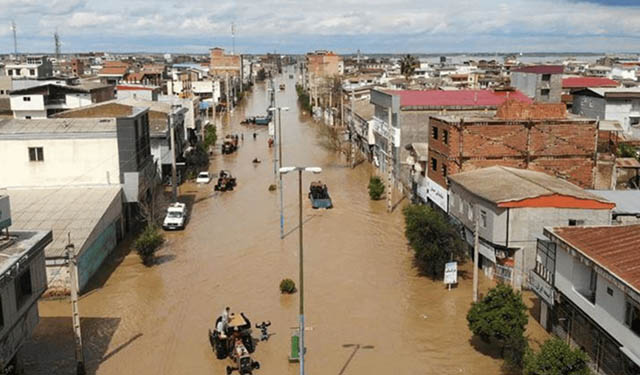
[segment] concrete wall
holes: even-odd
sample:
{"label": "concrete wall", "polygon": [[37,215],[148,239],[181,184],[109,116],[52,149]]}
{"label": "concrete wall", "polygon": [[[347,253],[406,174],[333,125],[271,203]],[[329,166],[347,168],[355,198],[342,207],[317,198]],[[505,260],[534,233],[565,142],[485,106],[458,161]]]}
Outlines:
{"label": "concrete wall", "polygon": [[[10,98],[10,103],[12,111],[14,111],[14,118],[23,118],[30,115],[37,116],[39,117],[31,117],[34,118],[46,118],[46,113],[43,95],[37,94],[39,95],[12,95]],[[29,101],[25,101],[24,98],[29,98]]]}
{"label": "concrete wall", "polygon": [[[588,300],[575,290],[574,281],[581,278],[588,277],[589,266],[584,265],[578,258],[570,255],[562,246],[558,246],[556,256],[555,288],[562,293],[614,338],[640,358],[640,337],[633,332],[624,324],[625,316],[625,305],[626,297],[624,292],[599,274],[597,276],[597,283],[595,304],[591,304]],[[613,289],[613,295],[607,294],[607,288]]]}
{"label": "concrete wall", "polygon": [[511,75],[511,86],[514,87],[529,97],[534,98],[536,94],[537,75],[532,73],[517,72],[513,72]]}
{"label": "concrete wall", "polygon": [[[513,72],[511,75],[511,85],[519,90],[529,97],[536,101],[545,102],[560,102],[562,89],[562,74],[550,74],[550,81],[542,81],[543,74],[519,72]],[[540,91],[545,89],[549,89],[549,95],[544,97]]]}
{"label": "concrete wall", "polygon": [[83,94],[79,93],[75,93],[73,94],[66,94],[65,97],[66,104],[66,108],[70,109],[90,105],[92,104],[92,99],[91,94],[87,93]]}
{"label": "concrete wall", "polygon": [[605,110],[605,120],[617,120],[623,126],[625,133],[631,133],[631,128],[630,117],[640,117],[640,99],[627,100],[619,99],[606,99],[607,102]]}
{"label": "concrete wall", "polygon": [[605,102],[604,98],[599,97],[595,96],[583,95],[576,94],[573,97],[572,113],[580,115],[584,117],[603,120],[605,119]]}
{"label": "concrete wall", "polygon": [[[10,187],[33,186],[47,186],[93,184],[118,184],[120,172],[117,141],[114,134],[100,138],[46,139],[34,139],[0,140],[0,159],[5,161],[0,185]],[[28,147],[43,147],[44,161],[30,161]]]}

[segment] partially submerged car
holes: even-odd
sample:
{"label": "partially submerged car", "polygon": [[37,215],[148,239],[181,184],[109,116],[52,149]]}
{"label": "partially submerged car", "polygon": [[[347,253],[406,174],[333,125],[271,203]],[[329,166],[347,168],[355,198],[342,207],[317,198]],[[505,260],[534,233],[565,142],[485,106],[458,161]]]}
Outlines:
{"label": "partially submerged car", "polygon": [[162,225],[163,229],[167,230],[184,229],[186,223],[186,219],[187,213],[186,204],[178,202],[168,205],[167,212]]}
{"label": "partially submerged car", "polygon": [[196,179],[196,183],[201,184],[207,184],[211,181],[211,177],[208,171],[204,171],[199,173]]}

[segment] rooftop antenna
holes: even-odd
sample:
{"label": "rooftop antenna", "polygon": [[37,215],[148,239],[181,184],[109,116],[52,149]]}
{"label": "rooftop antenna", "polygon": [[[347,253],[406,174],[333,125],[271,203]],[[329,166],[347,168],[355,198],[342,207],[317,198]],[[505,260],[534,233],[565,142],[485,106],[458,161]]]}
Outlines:
{"label": "rooftop antenna", "polygon": [[231,26],[232,42],[233,47],[232,48],[232,54],[235,55],[235,22],[232,22]]}
{"label": "rooftop antenna", "polygon": [[10,27],[12,31],[13,35],[14,47],[14,53],[16,56],[18,55],[17,40],[16,25],[14,20],[12,20],[11,27]]}
{"label": "rooftop antenna", "polygon": [[56,30],[54,33],[55,53],[56,60],[58,61],[60,60],[61,48],[60,38],[57,29]]}

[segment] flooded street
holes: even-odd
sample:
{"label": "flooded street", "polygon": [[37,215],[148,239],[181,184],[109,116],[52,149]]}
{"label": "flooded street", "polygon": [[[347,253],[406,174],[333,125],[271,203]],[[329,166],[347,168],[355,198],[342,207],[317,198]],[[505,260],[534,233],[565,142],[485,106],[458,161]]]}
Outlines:
{"label": "flooded street", "polygon": [[[246,116],[264,114],[268,101],[264,84],[259,84],[232,116],[231,124],[220,127],[219,140],[226,134],[245,134],[237,153],[221,156],[217,147],[210,171],[230,170],[239,183],[235,191],[213,193],[213,183],[202,186],[187,183],[180,188],[181,200],[192,204],[190,220],[184,232],[169,233],[157,265],[146,269],[135,252],[109,261],[113,271],[80,301],[87,368],[89,374],[223,374],[228,362],[215,359],[206,335],[225,306],[246,314],[254,323],[271,320],[271,340],[259,343],[254,356],[262,366],[255,374],[298,374],[298,364],[289,364],[290,335],[298,320],[298,294],[281,295],[277,285],[286,276],[298,282],[298,208],[297,175],[284,176],[285,218],[285,240],[280,240],[278,193],[267,190],[274,181],[272,150],[267,147],[267,128],[238,124]],[[308,374],[501,374],[502,359],[473,344],[465,317],[471,301],[471,269],[468,263],[461,267],[467,271],[457,288],[448,291],[442,282],[417,276],[404,238],[401,208],[388,215],[385,201],[370,202],[366,188],[373,170],[367,162],[351,170],[344,159],[317,146],[316,124],[298,111],[295,88],[287,73],[277,79],[275,84],[286,83],[286,91],[277,91],[277,105],[291,108],[282,114],[284,165],[322,166],[321,175],[303,174],[305,267],[305,310],[307,326],[312,327],[305,335],[307,349],[306,365]],[[33,337],[23,349],[27,374],[65,374],[75,372],[69,301],[41,301],[40,306],[41,321]],[[335,209],[314,211],[305,195],[310,181],[320,179],[329,186]],[[490,283],[481,276],[481,291],[486,291]],[[256,157],[263,161],[256,166],[250,162]],[[348,345],[373,346],[366,349]],[[250,134],[258,132],[255,142]]]}

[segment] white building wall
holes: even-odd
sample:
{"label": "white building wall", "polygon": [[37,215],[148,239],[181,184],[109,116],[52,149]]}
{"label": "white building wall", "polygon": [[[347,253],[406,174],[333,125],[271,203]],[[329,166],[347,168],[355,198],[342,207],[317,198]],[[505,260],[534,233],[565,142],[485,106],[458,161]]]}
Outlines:
{"label": "white building wall", "polygon": [[[0,160],[5,161],[0,179],[0,187],[18,187],[101,184],[119,184],[119,161],[117,140],[114,133],[113,138],[73,139],[57,139],[5,140],[0,141]],[[44,161],[30,161],[28,147],[43,147]]]}
{"label": "white building wall", "polygon": [[10,100],[11,110],[14,111],[14,117],[17,118],[26,118],[24,117],[17,117],[15,114],[17,112],[30,111],[35,115],[39,115],[44,111],[44,117],[31,117],[34,118],[46,118],[46,112],[44,102],[44,95],[11,95]]}
{"label": "white building wall", "polygon": [[640,100],[636,99],[623,101],[619,100],[614,101],[608,100],[605,106],[605,120],[618,120],[623,127],[626,134],[631,132],[631,126],[629,117],[640,117]]}
{"label": "white building wall", "polygon": [[[593,304],[576,291],[573,281],[589,277],[587,266],[581,264],[578,258],[572,256],[558,245],[556,255],[555,288],[568,298],[585,313],[625,347],[640,358],[640,337],[634,333],[624,324],[625,316],[625,304],[626,298],[624,292],[598,274],[595,303]],[[607,294],[607,288],[613,289],[613,295]]]}
{"label": "white building wall", "polygon": [[91,105],[92,103],[91,95],[88,93],[84,94],[78,93],[72,94],[66,94],[66,108],[73,109],[71,108],[76,108],[84,106]]}

